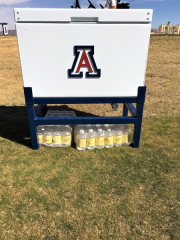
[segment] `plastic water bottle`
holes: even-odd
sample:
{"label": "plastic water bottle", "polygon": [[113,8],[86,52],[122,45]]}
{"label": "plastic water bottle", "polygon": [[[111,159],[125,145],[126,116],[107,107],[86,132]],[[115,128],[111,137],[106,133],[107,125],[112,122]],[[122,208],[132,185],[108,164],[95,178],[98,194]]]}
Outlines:
{"label": "plastic water bottle", "polygon": [[99,129],[103,129],[103,125],[99,124],[96,124],[95,127],[95,131],[97,134],[98,130]]}
{"label": "plastic water bottle", "polygon": [[61,136],[60,127],[56,126],[56,128],[55,126],[52,132],[52,140],[53,146],[58,147],[60,147],[62,145]]}
{"label": "plastic water bottle", "polygon": [[114,132],[113,141],[114,139],[114,146],[118,147],[122,146],[122,135],[123,137],[122,131],[118,130],[120,129],[118,127]]}
{"label": "plastic water bottle", "polygon": [[91,129],[92,129],[92,125],[90,124],[89,124],[85,126],[85,132],[88,133],[90,128]]}
{"label": "plastic water bottle", "polygon": [[113,147],[113,134],[111,130],[112,129],[107,129],[107,131],[105,133],[104,143],[106,148],[110,148]]}
{"label": "plastic water bottle", "polygon": [[101,128],[100,124],[96,124],[95,127],[95,131],[97,134],[98,130],[99,129]]}
{"label": "plastic water bottle", "polygon": [[90,128],[91,129],[93,129],[93,132],[96,133],[96,125],[92,124]]}
{"label": "plastic water bottle", "polygon": [[104,134],[107,130],[107,128],[108,130],[110,126],[109,125],[109,124],[104,124],[103,129]]}
{"label": "plastic water bottle", "polygon": [[96,148],[100,149],[104,148],[104,134],[102,130],[103,129],[98,129],[97,134],[96,132],[95,146]]}
{"label": "plastic water bottle", "polygon": [[122,133],[123,133],[122,142],[123,140],[123,145],[127,146],[130,145],[131,141],[130,139],[131,133],[131,132],[128,126],[126,125],[124,125],[124,129]]}
{"label": "plastic water bottle", "polygon": [[77,140],[76,147],[78,150],[85,150],[86,148],[86,137],[85,132],[82,128],[77,136]]}
{"label": "plastic water bottle", "polygon": [[65,128],[64,128],[62,132],[62,136],[61,134],[62,138],[62,147],[67,147],[71,146],[71,142],[72,138],[71,135],[71,131]]}
{"label": "plastic water bottle", "polygon": [[76,144],[77,142],[77,136],[80,132],[80,130],[85,130],[85,125],[77,125],[74,130],[74,140]]}
{"label": "plastic water bottle", "polygon": [[43,133],[45,129],[45,127],[40,125],[40,126],[37,127],[37,137],[39,145],[43,145],[44,141],[43,137]]}
{"label": "plastic water bottle", "polygon": [[73,131],[72,127],[73,129],[72,125],[66,125],[63,127],[71,132],[71,136],[73,132]]}
{"label": "plastic water bottle", "polygon": [[44,143],[47,145],[51,145],[52,143],[52,133],[51,126],[46,126],[45,129],[43,136],[45,137],[43,137],[44,139]]}
{"label": "plastic water bottle", "polygon": [[91,150],[95,148],[95,134],[93,130],[94,129],[89,129],[88,133],[87,134],[86,143],[87,149]]}

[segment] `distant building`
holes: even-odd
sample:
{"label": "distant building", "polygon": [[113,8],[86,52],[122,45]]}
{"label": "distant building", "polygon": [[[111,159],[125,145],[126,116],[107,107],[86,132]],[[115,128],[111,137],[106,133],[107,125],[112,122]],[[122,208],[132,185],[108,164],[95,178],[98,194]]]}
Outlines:
{"label": "distant building", "polygon": [[2,24],[3,31],[3,35],[6,35],[4,36],[8,35],[8,31],[7,24],[9,23],[0,23],[1,26]]}
{"label": "distant building", "polygon": [[166,34],[180,34],[180,24],[175,26],[172,26],[170,20],[167,24],[167,26],[163,25],[159,26],[159,33]]}
{"label": "distant building", "polygon": [[151,29],[151,34],[158,34],[159,32],[157,30],[153,29]]}

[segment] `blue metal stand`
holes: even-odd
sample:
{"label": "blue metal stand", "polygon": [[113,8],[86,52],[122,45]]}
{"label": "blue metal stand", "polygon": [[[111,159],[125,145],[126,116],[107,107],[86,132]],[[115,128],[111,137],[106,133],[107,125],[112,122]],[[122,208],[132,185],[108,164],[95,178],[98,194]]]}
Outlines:
{"label": "blue metal stand", "polygon": [[[25,97],[27,108],[30,130],[31,137],[32,143],[32,149],[39,149],[39,146],[37,138],[37,134],[36,125],[55,125],[60,124],[58,125],[73,124],[134,124],[134,136],[133,147],[138,148],[139,146],[141,129],[143,113],[143,109],[145,100],[146,90],[146,86],[142,86],[138,88],[137,97],[103,97],[81,98],[83,97],[73,98],[68,97],[66,98],[38,98],[33,96],[32,88],[28,87],[24,88]],[[37,117],[37,112],[42,106],[42,104],[99,104],[101,103],[123,103],[123,116],[117,117],[77,117],[61,118],[57,118]],[[35,110],[34,108],[34,104],[39,104]],[[128,111],[130,112],[131,116],[128,116]],[[136,103],[136,109],[133,104],[133,103]]]}

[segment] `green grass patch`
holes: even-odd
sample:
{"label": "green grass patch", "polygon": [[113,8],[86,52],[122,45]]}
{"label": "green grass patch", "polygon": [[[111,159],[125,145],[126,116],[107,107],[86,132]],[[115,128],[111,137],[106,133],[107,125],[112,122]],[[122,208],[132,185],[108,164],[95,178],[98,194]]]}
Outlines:
{"label": "green grass patch", "polygon": [[[179,147],[180,141],[177,133],[180,129],[180,123],[178,118],[167,118],[161,119],[154,118],[150,119],[144,119],[141,140],[141,145],[139,149],[134,149],[130,147],[124,147],[80,152],[73,148],[41,148],[37,151],[31,150],[28,146],[24,146],[20,141],[15,142],[16,138],[12,136],[17,134],[15,128],[11,133],[12,142],[6,138],[1,143],[1,157],[5,154],[4,149],[10,141],[11,150],[1,162],[1,177],[0,184],[1,194],[0,205],[2,210],[1,215],[7,216],[1,218],[1,235],[11,224],[11,230],[6,235],[6,239],[22,239],[41,239],[43,235],[45,239],[161,239],[176,239],[180,236],[179,225],[180,220],[179,203],[180,199],[179,188],[179,159],[180,151]],[[5,122],[1,122],[1,127],[6,130]],[[28,130],[23,134],[28,137]]]}

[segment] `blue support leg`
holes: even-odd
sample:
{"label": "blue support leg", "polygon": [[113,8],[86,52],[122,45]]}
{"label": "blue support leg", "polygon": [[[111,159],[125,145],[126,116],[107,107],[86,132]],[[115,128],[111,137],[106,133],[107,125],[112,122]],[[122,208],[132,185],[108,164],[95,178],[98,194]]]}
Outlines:
{"label": "blue support leg", "polygon": [[133,139],[134,137],[134,142],[133,146],[134,148],[138,148],[139,146],[140,141],[141,127],[142,123],[143,111],[143,105],[145,104],[137,104],[137,122],[134,126],[134,134]]}
{"label": "blue support leg", "polygon": [[125,102],[123,105],[123,116],[128,116],[128,107],[127,109]]}
{"label": "blue support leg", "polygon": [[134,126],[134,142],[133,146],[134,148],[138,148],[139,146],[140,140],[141,128],[142,124],[143,112],[144,105],[146,92],[146,86],[143,86],[138,88],[138,96],[136,110],[136,115],[137,121],[135,125]]}
{"label": "blue support leg", "polygon": [[25,86],[24,91],[25,97],[27,108],[28,118],[29,122],[30,132],[32,144],[32,149],[39,149],[39,146],[37,138],[37,131],[35,121],[35,115],[34,104],[33,99],[32,88],[26,88]]}

